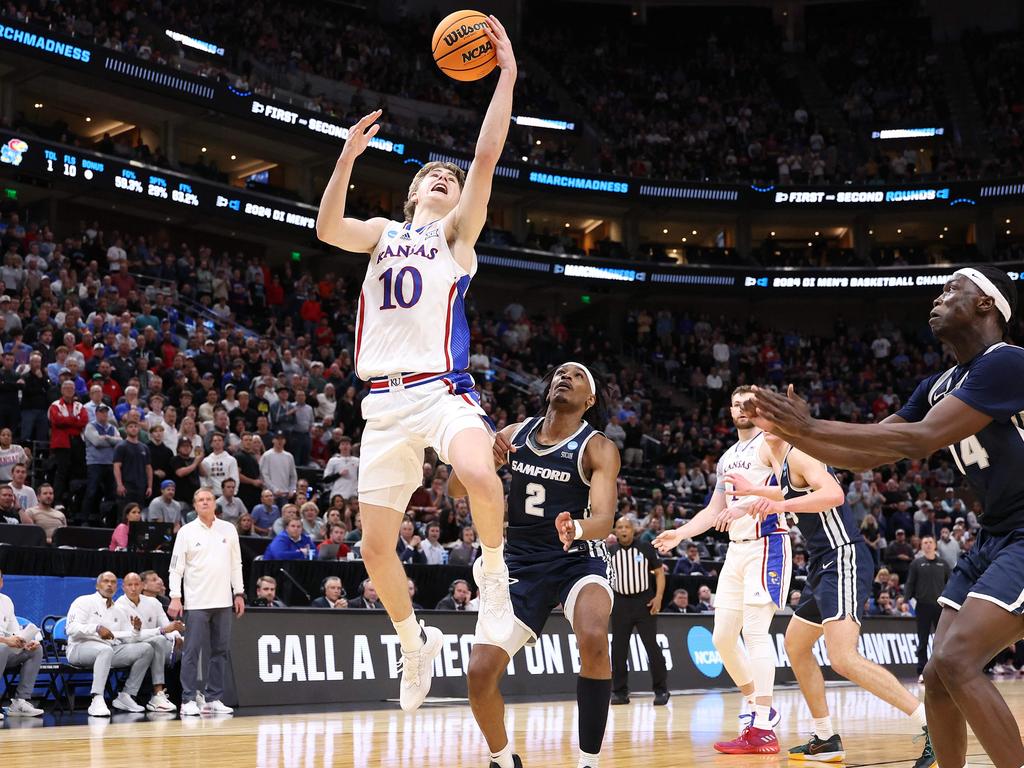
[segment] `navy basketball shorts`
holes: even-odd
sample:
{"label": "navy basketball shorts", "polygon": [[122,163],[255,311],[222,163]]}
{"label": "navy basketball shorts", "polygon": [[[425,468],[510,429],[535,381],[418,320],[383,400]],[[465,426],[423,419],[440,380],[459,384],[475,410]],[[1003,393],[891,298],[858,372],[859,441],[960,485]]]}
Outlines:
{"label": "navy basketball shorts", "polygon": [[[609,560],[602,556],[592,556],[584,550],[570,553],[559,552],[557,556],[544,558],[507,556],[506,560],[511,578],[510,595],[517,627],[508,641],[498,644],[511,658],[523,646],[535,643],[552,611],[561,603],[567,620],[571,623],[576,598],[584,586],[593,583],[603,587],[614,600],[609,581]],[[603,542],[599,542],[600,550],[604,551]]]}
{"label": "navy basketball shorts", "polygon": [[863,541],[844,545],[810,562],[808,576],[797,607],[794,612],[796,617],[808,623],[820,625],[850,616],[859,623],[863,614],[864,604],[870,595],[874,576],[874,562],[869,547]]}
{"label": "navy basketball shorts", "polygon": [[993,603],[1016,615],[1024,615],[1024,529],[1018,529],[1002,535],[994,535],[983,530],[979,534],[972,549],[961,556],[938,602],[942,605],[959,610],[969,596]]}

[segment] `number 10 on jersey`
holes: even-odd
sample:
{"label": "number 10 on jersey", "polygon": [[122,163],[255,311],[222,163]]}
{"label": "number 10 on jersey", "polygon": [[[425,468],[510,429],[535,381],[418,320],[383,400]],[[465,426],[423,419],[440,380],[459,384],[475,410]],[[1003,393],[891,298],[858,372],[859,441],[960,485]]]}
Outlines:
{"label": "number 10 on jersey", "polygon": [[[422,277],[418,270],[411,266],[405,266],[395,274],[394,268],[387,269],[378,279],[383,282],[383,302],[379,309],[384,310],[394,309],[399,307],[407,309],[412,307],[420,300],[423,289]],[[411,287],[407,286],[411,281]]]}

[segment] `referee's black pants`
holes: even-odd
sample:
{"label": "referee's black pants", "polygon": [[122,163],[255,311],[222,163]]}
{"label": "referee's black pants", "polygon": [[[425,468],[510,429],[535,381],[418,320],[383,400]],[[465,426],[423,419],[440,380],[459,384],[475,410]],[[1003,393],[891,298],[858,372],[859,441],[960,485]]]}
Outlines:
{"label": "referee's black pants", "polygon": [[916,610],[917,632],[918,638],[917,661],[917,674],[922,675],[928,660],[928,640],[930,635],[936,627],[943,608],[936,602],[926,603],[918,599]]}
{"label": "referee's black pants", "polygon": [[612,688],[614,694],[624,696],[629,694],[627,670],[627,661],[629,654],[630,639],[634,628],[640,636],[648,656],[655,694],[667,691],[667,672],[663,652],[656,642],[656,615],[652,615],[647,605],[649,598],[616,594],[611,615],[612,641],[611,657],[612,671]]}

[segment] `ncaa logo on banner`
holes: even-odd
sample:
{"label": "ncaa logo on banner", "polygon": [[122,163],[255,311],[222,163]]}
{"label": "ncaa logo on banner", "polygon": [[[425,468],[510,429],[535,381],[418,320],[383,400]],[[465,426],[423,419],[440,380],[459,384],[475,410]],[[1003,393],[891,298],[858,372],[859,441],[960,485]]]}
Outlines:
{"label": "ncaa logo on banner", "polygon": [[702,626],[695,626],[688,631],[686,643],[690,656],[696,668],[704,675],[709,678],[715,678],[721,675],[723,668],[723,664],[720,656],[713,643],[712,633]]}

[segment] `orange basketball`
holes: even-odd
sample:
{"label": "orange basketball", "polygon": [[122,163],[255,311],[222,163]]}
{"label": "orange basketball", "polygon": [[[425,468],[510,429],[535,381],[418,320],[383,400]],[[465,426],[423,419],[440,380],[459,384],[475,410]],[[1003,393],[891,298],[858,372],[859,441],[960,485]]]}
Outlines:
{"label": "orange basketball", "polygon": [[480,12],[469,10],[462,10],[450,14],[440,22],[433,33],[432,44],[432,52],[434,60],[441,70],[451,78],[461,81],[472,81],[480,79],[490,73],[496,67],[496,54],[490,41],[483,30],[489,25],[488,17]]}

